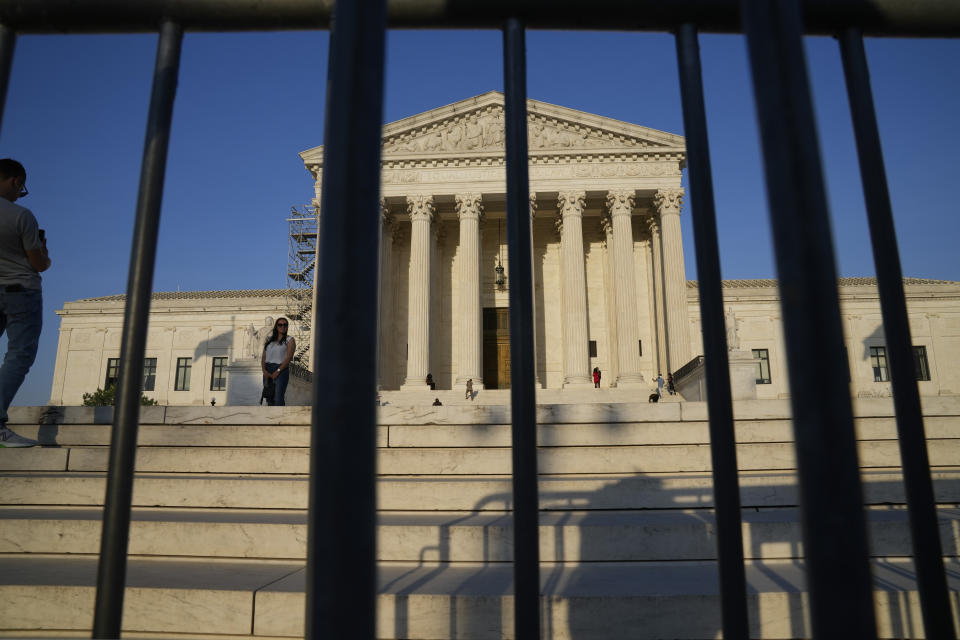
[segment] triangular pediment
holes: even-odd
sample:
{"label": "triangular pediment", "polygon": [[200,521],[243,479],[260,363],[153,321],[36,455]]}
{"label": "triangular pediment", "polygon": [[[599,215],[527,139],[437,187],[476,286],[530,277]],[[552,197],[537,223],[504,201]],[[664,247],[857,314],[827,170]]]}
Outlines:
{"label": "triangular pediment", "polygon": [[[504,150],[504,97],[501,92],[492,91],[481,95],[388,124],[383,129],[384,155],[453,153],[457,154]],[[528,103],[528,145],[531,155],[541,151],[598,150],[684,149],[684,137],[531,99]]]}
{"label": "triangular pediment", "polygon": [[[458,157],[480,155],[502,156],[504,152],[504,95],[497,90],[389,123],[383,127],[383,156],[385,161],[406,157],[413,159],[428,157]],[[531,156],[596,152],[667,153],[684,155],[686,142],[682,136],[535,100],[528,99],[528,149]],[[301,153],[306,162],[322,158],[322,146]]]}

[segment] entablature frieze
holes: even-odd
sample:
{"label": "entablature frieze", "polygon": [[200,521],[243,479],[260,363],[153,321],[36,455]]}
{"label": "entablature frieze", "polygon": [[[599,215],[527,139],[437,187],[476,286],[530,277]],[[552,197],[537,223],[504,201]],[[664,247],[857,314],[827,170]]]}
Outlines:
{"label": "entablature frieze", "polygon": [[[681,165],[677,159],[665,157],[655,160],[640,159],[636,154],[630,157],[620,156],[613,159],[598,156],[572,159],[560,157],[540,158],[530,157],[529,179],[562,178],[642,177],[680,177],[682,173]],[[505,165],[502,158],[478,158],[476,162],[461,162],[462,158],[445,159],[441,158],[401,160],[383,163],[381,177],[383,184],[454,183],[474,181],[505,181]],[[308,168],[318,184],[322,177],[322,166],[309,164]]]}
{"label": "entablature frieze", "polygon": [[[543,165],[582,165],[599,164],[610,165],[626,163],[633,164],[659,164],[673,165],[671,170],[679,173],[685,165],[685,151],[679,148],[675,149],[625,152],[621,150],[567,151],[560,153],[554,151],[530,152],[528,156],[530,166]],[[433,154],[428,156],[418,155],[395,155],[382,157],[381,163],[382,169],[456,167],[505,166],[505,158],[502,152],[492,151],[465,155],[457,153]],[[320,165],[311,165],[310,170],[315,173],[320,169]]]}
{"label": "entablature frieze", "polygon": [[[682,174],[675,166],[668,163],[639,163],[635,164],[600,165],[530,165],[529,176],[531,191],[548,192],[574,189],[601,190],[622,189],[626,188],[652,192],[662,189],[675,189],[680,187]],[[384,169],[382,176],[382,196],[400,196],[410,192],[444,194],[463,192],[504,193],[506,180],[505,169],[501,166],[469,168],[443,167],[415,169]]]}

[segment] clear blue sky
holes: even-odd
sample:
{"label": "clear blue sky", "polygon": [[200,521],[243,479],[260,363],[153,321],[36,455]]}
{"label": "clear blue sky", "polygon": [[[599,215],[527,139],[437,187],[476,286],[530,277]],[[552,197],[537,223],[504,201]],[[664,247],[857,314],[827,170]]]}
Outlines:
{"label": "clear blue sky", "polygon": [[[285,287],[286,219],[291,205],[305,203],[312,197],[312,182],[296,153],[322,143],[328,36],[324,33],[186,34],[169,156],[154,291]],[[44,326],[39,356],[14,404],[47,404],[54,365],[59,323],[54,311],[70,300],[124,292],[157,35],[23,36],[18,40],[0,142],[0,157],[13,157],[26,164],[30,195],[20,203],[32,209],[47,232],[53,267],[44,274]],[[960,281],[960,260],[955,256],[960,227],[955,191],[960,143],[960,41],[868,40],[867,47],[905,275]],[[675,133],[683,133],[673,38],[656,34],[530,32],[528,36],[528,95],[532,98]],[[705,36],[701,39],[724,278],[775,277],[745,43],[741,36]],[[389,33],[385,117],[388,122],[502,87],[501,37],[497,32],[402,31]],[[832,38],[806,39],[840,273],[845,276],[874,275],[839,53]],[[688,279],[696,278],[689,214],[684,214]]]}

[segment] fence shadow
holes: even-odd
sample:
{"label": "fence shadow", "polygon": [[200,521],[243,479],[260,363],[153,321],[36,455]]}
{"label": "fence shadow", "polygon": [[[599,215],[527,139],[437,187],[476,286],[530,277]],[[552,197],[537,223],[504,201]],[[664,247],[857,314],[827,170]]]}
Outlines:
{"label": "fence shadow", "polygon": [[[628,631],[631,638],[722,637],[718,576],[716,568],[716,532],[709,481],[703,489],[676,488],[679,474],[637,474],[621,477],[578,477],[577,483],[594,480],[599,487],[587,491],[543,489],[540,494],[541,626],[543,639],[600,640]],[[381,593],[394,593],[393,632],[397,638],[406,637],[421,605],[411,608],[415,594],[442,594],[448,618],[443,637],[454,639],[498,638],[512,635],[512,493],[487,494],[466,514],[453,516],[438,527],[437,538],[422,546],[419,564],[381,584]],[[799,513],[795,504],[766,505],[760,497],[796,495],[796,486],[786,492],[782,483],[751,485],[742,491],[748,602],[751,638],[771,631],[793,638],[811,637]],[[895,557],[875,565],[874,586],[879,626],[893,637],[911,637],[922,630],[922,623],[914,613],[918,596],[912,565],[902,562],[911,552],[908,532],[892,548],[889,543],[881,550]],[[454,546],[463,526],[480,526],[482,554],[478,563],[464,563]],[[898,479],[874,483],[874,493],[881,496],[903,492]],[[960,564],[951,563],[948,570],[953,596],[960,597]],[[960,481],[941,481],[939,489],[956,496]],[[944,536],[945,554],[955,555],[953,536]],[[943,526],[957,528],[960,513]]]}

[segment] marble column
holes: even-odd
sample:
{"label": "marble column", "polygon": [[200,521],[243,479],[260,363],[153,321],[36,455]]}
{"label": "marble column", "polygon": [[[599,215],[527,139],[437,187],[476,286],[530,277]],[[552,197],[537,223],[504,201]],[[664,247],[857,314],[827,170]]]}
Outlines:
{"label": "marble column", "polygon": [[540,381],[538,372],[537,355],[537,324],[536,301],[536,280],[535,257],[534,226],[535,216],[537,205],[535,192],[530,192],[529,197],[530,231],[531,279],[531,286],[533,298],[532,311],[533,343],[534,367],[534,386],[539,389],[543,386]]}
{"label": "marble column", "polygon": [[395,226],[395,219],[384,199],[380,199],[381,218],[380,259],[380,282],[378,306],[379,311],[378,324],[379,347],[378,352],[378,389],[382,389],[387,385],[393,383],[391,373],[393,359],[390,352],[390,347],[397,341],[393,331],[392,313],[393,307],[393,292],[395,288],[393,263],[393,245]]}
{"label": "marble column", "polygon": [[564,357],[564,386],[592,386],[589,367],[588,322],[586,300],[585,264],[582,228],[582,221],[585,198],[585,191],[560,192],[558,199],[559,221],[561,228],[561,254],[563,289]]}
{"label": "marble column", "polygon": [[616,381],[619,374],[619,365],[616,346],[618,342],[617,332],[616,277],[617,271],[614,256],[613,223],[608,211],[603,214],[600,219],[600,229],[604,236],[606,274],[604,280],[605,302],[605,311],[607,320],[609,352],[609,362],[607,366],[607,370],[602,372],[606,378],[610,387],[616,386]]}
{"label": "marble column", "polygon": [[615,289],[617,325],[618,388],[639,387],[643,384],[644,380],[640,370],[640,360],[638,346],[639,336],[636,301],[637,293],[633,252],[633,241],[632,218],[634,203],[634,192],[630,190],[608,191],[606,201],[613,228],[613,251],[616,268]]}
{"label": "marble column", "polygon": [[667,353],[667,333],[664,306],[663,281],[663,262],[660,223],[657,217],[653,216],[647,219],[650,232],[650,241],[652,285],[651,291],[653,311],[653,328],[655,333],[656,365],[656,373],[668,374]]}
{"label": "marble column", "polygon": [[456,209],[459,220],[459,294],[460,304],[459,327],[459,367],[456,384],[459,389],[471,378],[474,391],[482,388],[482,325],[480,299],[481,261],[480,224],[484,216],[481,194],[477,193],[455,195]]}
{"label": "marble column", "polygon": [[666,379],[666,373],[678,370],[690,360],[689,314],[687,307],[687,293],[680,220],[680,214],[684,191],[680,189],[663,189],[654,194],[654,202],[661,220],[662,236],[664,293],[668,342],[667,360],[668,364],[668,372],[663,372]]}
{"label": "marble column", "polygon": [[318,193],[313,202],[313,209],[316,220],[317,237],[316,242],[316,249],[314,253],[313,284],[311,295],[311,302],[309,310],[309,327],[304,344],[298,344],[298,348],[308,346],[308,366],[311,371],[317,371],[316,353],[312,343],[314,331],[319,321],[318,311],[320,302],[319,285],[320,279],[320,247],[321,209],[320,204],[319,185],[316,189]]}
{"label": "marble column", "polygon": [[429,388],[425,381],[429,372],[430,352],[430,313],[431,258],[434,251],[431,240],[431,226],[435,216],[433,197],[429,195],[407,196],[407,207],[411,222],[411,232],[409,274],[408,337],[407,344],[407,375],[401,390],[425,390]]}

